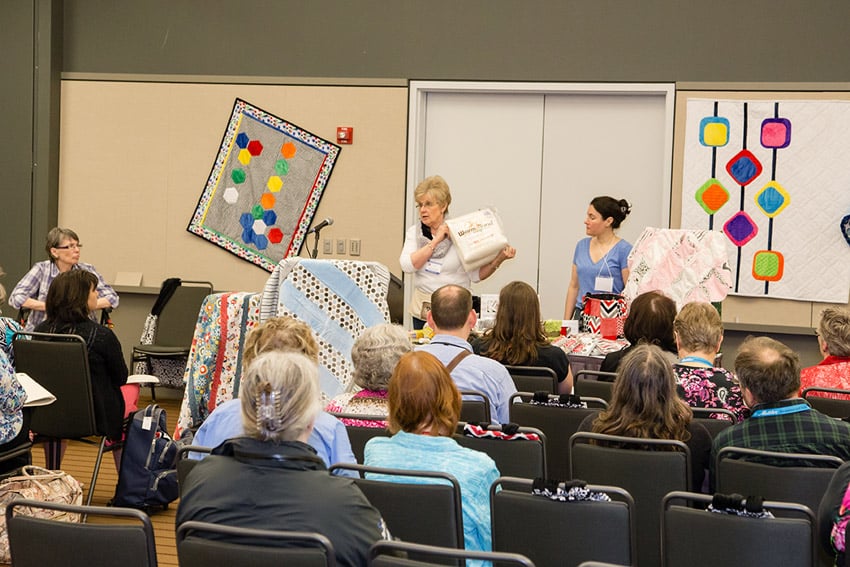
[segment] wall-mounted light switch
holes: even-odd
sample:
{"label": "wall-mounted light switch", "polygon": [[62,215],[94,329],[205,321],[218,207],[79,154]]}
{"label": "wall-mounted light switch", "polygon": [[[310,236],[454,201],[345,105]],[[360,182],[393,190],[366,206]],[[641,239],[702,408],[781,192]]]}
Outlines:
{"label": "wall-mounted light switch", "polygon": [[346,239],[337,239],[336,253],[339,255],[345,255],[346,253]]}
{"label": "wall-mounted light switch", "polygon": [[323,254],[327,255],[331,255],[333,253],[332,240],[331,238],[324,238],[323,243]]}
{"label": "wall-mounted light switch", "polygon": [[361,239],[350,239],[350,256],[359,256],[361,253]]}

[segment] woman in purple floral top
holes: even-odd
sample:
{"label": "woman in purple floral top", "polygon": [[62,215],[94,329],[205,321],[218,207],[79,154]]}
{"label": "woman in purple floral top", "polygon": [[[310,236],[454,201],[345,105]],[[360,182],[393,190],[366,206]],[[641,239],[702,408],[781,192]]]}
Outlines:
{"label": "woman in purple floral top", "polygon": [[736,417],[736,421],[741,421],[750,413],[743,401],[740,388],[734,375],[725,369],[713,366],[723,338],[723,329],[720,317],[716,309],[710,303],[695,302],[684,305],[676,317],[674,323],[674,333],[680,359],[674,366],[677,382],[677,392],[692,407],[723,408],[732,411]]}
{"label": "woman in purple floral top", "polygon": [[[351,356],[354,367],[353,380],[356,390],[338,395],[326,406],[325,411],[338,414],[357,414],[367,416],[386,416],[388,412],[387,391],[389,381],[399,359],[403,354],[413,349],[407,332],[399,325],[389,324],[382,324],[366,329],[352,346]],[[362,427],[383,428],[387,426],[386,420],[367,420],[345,417],[340,420],[346,425]]]}

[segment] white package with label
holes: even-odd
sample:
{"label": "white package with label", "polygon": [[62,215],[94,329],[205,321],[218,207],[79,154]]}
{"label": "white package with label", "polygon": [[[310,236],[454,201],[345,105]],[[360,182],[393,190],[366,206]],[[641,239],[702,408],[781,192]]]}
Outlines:
{"label": "white package with label", "polygon": [[471,271],[484,265],[493,260],[504,247],[508,245],[508,240],[503,231],[500,219],[494,210],[490,208],[485,208],[468,214],[445,220],[453,243],[456,247],[462,264],[465,271]]}

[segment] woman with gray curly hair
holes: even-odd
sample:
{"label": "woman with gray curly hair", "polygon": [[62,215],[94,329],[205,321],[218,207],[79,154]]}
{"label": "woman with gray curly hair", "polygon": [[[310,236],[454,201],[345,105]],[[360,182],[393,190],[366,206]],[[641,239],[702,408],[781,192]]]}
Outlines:
{"label": "woman with gray curly hair", "polygon": [[[317,363],[301,353],[272,351],[260,355],[250,364],[241,381],[240,397],[245,435],[230,439],[213,449],[212,454],[196,465],[186,478],[176,516],[176,525],[193,520],[240,527],[278,530],[319,532],[333,543],[337,564],[343,566],[361,566],[366,564],[370,546],[380,539],[389,537],[382,518],[351,479],[329,475],[323,461],[307,442],[321,407]],[[255,543],[265,546],[281,546],[281,540],[259,538]]]}
{"label": "woman with gray curly hair", "polygon": [[[412,347],[408,334],[401,326],[393,324],[381,324],[366,329],[355,342],[352,348],[351,355],[354,368],[353,383],[357,390],[337,395],[326,407],[327,412],[338,414],[352,414],[368,416],[384,416],[388,415],[387,390],[390,378],[400,357],[407,352],[412,351]],[[360,419],[349,417],[340,417],[343,424],[364,427],[386,428],[386,420]]]}

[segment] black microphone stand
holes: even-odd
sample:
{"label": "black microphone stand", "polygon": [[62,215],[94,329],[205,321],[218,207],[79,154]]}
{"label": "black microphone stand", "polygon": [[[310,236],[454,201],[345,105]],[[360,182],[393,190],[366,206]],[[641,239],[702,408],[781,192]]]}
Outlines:
{"label": "black microphone stand", "polygon": [[310,251],[310,255],[311,259],[316,259],[318,254],[318,247],[320,238],[320,234],[321,228],[314,229],[314,245],[312,251]]}

